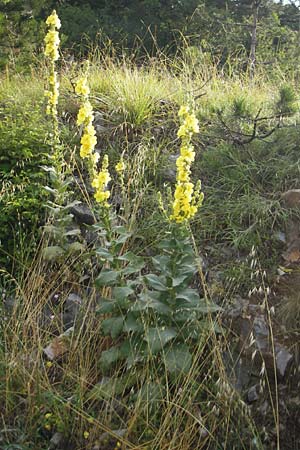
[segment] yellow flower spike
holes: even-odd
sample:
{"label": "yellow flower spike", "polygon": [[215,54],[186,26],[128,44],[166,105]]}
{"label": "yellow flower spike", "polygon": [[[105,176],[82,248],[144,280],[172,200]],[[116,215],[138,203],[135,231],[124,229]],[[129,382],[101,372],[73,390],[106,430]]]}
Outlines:
{"label": "yellow flower spike", "polygon": [[178,115],[180,117],[184,117],[189,114],[190,108],[188,106],[184,106],[182,105],[179,110]]}
{"label": "yellow flower spike", "polygon": [[101,204],[106,208],[110,206],[107,202],[110,196],[110,191],[107,190],[107,186],[109,182],[111,179],[108,169],[108,155],[104,155],[101,171],[97,174],[92,182],[92,186],[96,189],[94,196],[97,202]]}
{"label": "yellow flower spike", "polygon": [[55,10],[53,10],[52,14],[46,19],[46,23],[48,26],[52,26],[51,25],[58,29],[60,29],[61,25],[60,19],[59,19]]}
{"label": "yellow flower spike", "polygon": [[78,80],[75,87],[75,92],[79,95],[87,96],[90,94],[90,90],[87,81],[87,76],[84,76]]}
{"label": "yellow flower spike", "polygon": [[87,100],[80,108],[77,117],[77,125],[80,125],[86,122],[92,122],[94,118],[93,111],[93,109],[91,103]]}
{"label": "yellow flower spike", "polygon": [[190,219],[196,214],[203,201],[203,194],[201,191],[201,182],[198,182],[195,188],[190,179],[191,168],[190,167],[195,158],[194,148],[191,144],[192,135],[199,132],[199,128],[198,121],[194,113],[191,113],[189,107],[183,105],[180,109],[178,114],[181,120],[181,124],[177,134],[182,140],[180,151],[180,156],[178,157],[176,162],[177,170],[176,180],[177,180],[172,207],[172,212],[170,219],[177,223],[181,223]]}
{"label": "yellow flower spike", "polygon": [[49,78],[49,83],[50,87],[48,91],[45,92],[45,94],[48,98],[48,103],[46,109],[46,114],[52,116],[53,120],[55,141],[59,141],[58,134],[58,130],[57,107],[59,95],[59,84],[57,80],[57,74],[55,68],[55,63],[59,58],[59,42],[60,44],[59,34],[57,30],[60,28],[61,24],[55,10],[54,10],[51,15],[47,18],[46,23],[48,25],[49,29],[44,39],[45,44],[45,49],[44,54],[49,58],[51,65],[51,72]]}

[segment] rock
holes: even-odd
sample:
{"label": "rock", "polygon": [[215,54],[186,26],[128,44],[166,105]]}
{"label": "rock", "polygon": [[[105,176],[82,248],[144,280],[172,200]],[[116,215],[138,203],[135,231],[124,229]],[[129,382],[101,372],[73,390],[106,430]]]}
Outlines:
{"label": "rock", "polygon": [[49,449],[52,450],[56,449],[63,444],[64,437],[62,433],[58,432],[56,432],[52,437],[50,440],[50,442]]}
{"label": "rock", "polygon": [[74,216],[76,221],[80,224],[82,224],[93,225],[96,221],[95,217],[92,211],[87,204],[83,203],[77,205],[75,205],[71,207],[70,211]]}
{"label": "rock", "polygon": [[42,350],[45,354],[51,361],[59,359],[62,356],[69,351],[70,345],[70,337],[75,329],[72,327],[65,332],[59,336],[54,338],[50,344]]}
{"label": "rock", "polygon": [[276,367],[279,375],[283,378],[285,377],[286,373],[287,370],[289,366],[293,359],[293,355],[284,347],[280,345],[281,346],[277,346],[276,357]]}
{"label": "rock", "polygon": [[282,195],[282,199],[286,208],[299,208],[300,206],[300,189],[291,189],[293,190],[289,190],[283,194]]}
{"label": "rock", "polygon": [[247,399],[249,403],[252,403],[258,400],[259,398],[259,385],[257,384],[249,388],[249,389],[247,393]]}
{"label": "rock", "polygon": [[64,329],[67,329],[73,326],[74,324],[80,308],[82,304],[82,300],[80,296],[74,293],[71,293],[67,298],[64,304],[64,308],[63,317],[62,317]]}
{"label": "rock", "polygon": [[267,324],[263,315],[261,315],[254,318],[253,325],[254,332],[256,337],[265,337],[269,336],[269,328]]}
{"label": "rock", "polygon": [[[101,434],[98,440],[98,443],[104,442],[111,439],[116,439],[116,437],[121,437],[125,436],[126,433],[128,433],[128,429],[119,429],[115,430],[112,430],[112,433],[105,432]],[[112,435],[112,434],[114,434],[113,438]]]}
{"label": "rock", "polygon": [[5,311],[6,312],[9,314],[12,314],[19,302],[17,298],[11,295],[9,296],[5,296],[4,294],[3,299],[3,303]]}
{"label": "rock", "polygon": [[162,169],[162,177],[163,181],[170,182],[172,183],[176,181],[176,171],[177,173],[176,166],[176,160],[180,155],[179,153],[174,155],[169,155],[167,163],[167,166]]}
{"label": "rock", "polygon": [[288,263],[295,263],[300,262],[300,238],[296,239],[291,243],[286,251],[287,252],[284,252],[282,256]]}

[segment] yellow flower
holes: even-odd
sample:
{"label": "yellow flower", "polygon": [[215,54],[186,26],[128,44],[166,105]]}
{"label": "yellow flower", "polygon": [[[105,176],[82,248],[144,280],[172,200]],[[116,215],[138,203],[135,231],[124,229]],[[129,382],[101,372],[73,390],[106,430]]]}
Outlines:
{"label": "yellow flower", "polygon": [[92,162],[93,166],[96,166],[98,161],[99,161],[100,156],[99,153],[95,152],[97,153],[92,154],[91,157]]}
{"label": "yellow flower", "polygon": [[45,43],[46,43],[45,54],[47,56],[53,61],[55,61],[59,59],[59,54],[58,49],[60,41],[59,36],[59,32],[54,29],[50,29],[44,39]]}
{"label": "yellow flower", "polygon": [[115,166],[115,170],[119,173],[124,171],[125,169],[125,164],[122,158]]}
{"label": "yellow flower", "polygon": [[47,18],[46,23],[49,26],[53,26],[58,29],[60,29],[61,25],[60,19],[59,19],[55,10],[53,10],[52,14]]}
{"label": "yellow flower", "polygon": [[80,125],[87,121],[92,122],[94,118],[93,113],[93,111],[91,103],[88,101],[86,101],[80,108],[77,117],[77,125]]}
{"label": "yellow flower", "polygon": [[191,145],[187,146],[182,146],[180,151],[181,157],[182,157],[189,162],[193,162],[195,158],[195,152],[193,151],[194,147]]}
{"label": "yellow flower", "polygon": [[191,139],[193,134],[199,132],[199,125],[194,113],[190,113],[189,107],[182,106],[178,113],[181,120],[181,124],[177,134],[182,140],[182,144],[180,150],[180,155],[177,159],[176,164],[177,168],[176,185],[172,207],[172,212],[170,219],[178,223],[181,223],[190,219],[195,215],[203,200],[203,194],[201,191],[201,184],[199,181],[194,188],[194,186],[190,179],[190,164],[194,161],[195,157],[194,147],[191,144]]}
{"label": "yellow flower", "polygon": [[186,116],[189,112],[189,110],[190,110],[188,106],[181,106],[179,110],[178,115],[180,117]]}
{"label": "yellow flower", "polygon": [[93,179],[92,186],[97,189],[104,187],[102,186],[106,186],[111,179],[110,175],[109,175],[108,171],[101,171],[101,173],[100,171],[94,180]]}
{"label": "yellow flower", "polygon": [[102,192],[104,191],[97,190],[94,195],[95,200],[99,203],[104,203],[106,204],[104,205],[107,206],[109,205],[104,202],[106,202],[109,198],[110,196],[110,192],[108,191]]}
{"label": "yellow flower", "polygon": [[196,119],[195,114],[189,114],[186,116],[185,123],[185,124],[188,129],[191,133],[198,133],[199,131],[199,126],[197,118]]}
{"label": "yellow flower", "polygon": [[83,435],[84,439],[88,439],[90,434],[88,431],[84,431]]}
{"label": "yellow flower", "polygon": [[46,413],[45,415],[45,419],[47,419],[47,420],[52,417],[52,413]]}
{"label": "yellow flower", "polygon": [[95,130],[92,124],[89,124],[84,128],[84,132],[80,142],[81,142],[80,155],[83,159],[91,155],[97,143],[97,139],[95,135]]}
{"label": "yellow flower", "polygon": [[97,202],[102,204],[105,207],[109,207],[109,204],[107,202],[110,196],[110,192],[106,189],[108,184],[111,179],[110,175],[108,171],[108,156],[104,154],[101,171],[97,174],[92,182],[92,186],[96,189],[94,196]]}
{"label": "yellow flower", "polygon": [[77,81],[75,88],[75,92],[79,95],[87,96],[90,94],[90,90],[88,85],[87,82],[87,78],[88,77],[84,76]]}

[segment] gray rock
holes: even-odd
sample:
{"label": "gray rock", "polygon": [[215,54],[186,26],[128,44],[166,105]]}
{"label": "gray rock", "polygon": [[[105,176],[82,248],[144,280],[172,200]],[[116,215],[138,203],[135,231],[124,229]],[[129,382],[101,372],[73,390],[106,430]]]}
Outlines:
{"label": "gray rock", "polygon": [[176,165],[176,160],[180,155],[179,153],[174,155],[169,155],[167,163],[167,166],[163,168],[162,173],[162,177],[164,181],[168,182],[172,182],[172,183],[176,181],[176,172],[177,174]]}
{"label": "gray rock", "polygon": [[247,399],[249,403],[252,403],[258,400],[259,398],[259,385],[255,385],[250,388],[249,389],[247,393]]}
{"label": "gray rock", "polygon": [[281,346],[278,348],[277,346],[276,359],[276,367],[279,375],[283,378],[285,377],[286,373],[287,370],[289,366],[293,359],[293,356],[285,347]]}
{"label": "gray rock", "polygon": [[67,298],[64,304],[64,306],[63,319],[62,317],[64,329],[67,329],[73,326],[82,304],[82,300],[80,296],[74,293],[71,293]]}
{"label": "gray rock", "polygon": [[59,432],[56,432],[52,437],[50,440],[50,442],[49,449],[52,450],[56,449],[60,446],[62,445],[64,438],[63,434]]}
{"label": "gray rock", "polygon": [[17,306],[19,302],[19,300],[15,297],[11,295],[7,296],[4,295],[3,298],[3,303],[5,311],[6,312],[10,314],[12,314],[14,310]]}
{"label": "gray rock", "polygon": [[92,211],[87,204],[81,203],[82,204],[75,205],[71,207],[70,212],[74,215],[75,219],[79,224],[83,224],[92,225],[96,222],[95,217]]}
{"label": "gray rock", "polygon": [[269,328],[267,324],[266,323],[264,316],[256,316],[253,322],[253,326],[254,332],[256,337],[265,337],[269,336]]}

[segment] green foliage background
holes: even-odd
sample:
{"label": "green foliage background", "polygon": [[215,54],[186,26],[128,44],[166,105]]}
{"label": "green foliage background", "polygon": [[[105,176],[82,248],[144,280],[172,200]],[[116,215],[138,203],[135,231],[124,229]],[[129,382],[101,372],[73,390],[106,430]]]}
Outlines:
{"label": "green foliage background", "polygon": [[[120,52],[135,50],[135,55],[140,56],[146,53],[156,55],[162,48],[172,53],[178,51],[178,44],[187,38],[189,43],[206,53],[210,53],[221,63],[226,63],[233,55],[240,60],[241,67],[246,62],[250,44],[253,0],[117,0],[113,2],[105,0],[96,1],[92,0],[81,1],[67,0],[62,1],[28,0],[0,0],[0,66],[17,61],[17,68],[24,70],[30,63],[31,52],[40,50],[44,31],[44,20],[54,7],[62,20],[62,46],[71,53],[85,52],[95,44],[101,48],[112,44],[116,48],[120,48]],[[258,58],[260,62],[267,65],[281,59],[285,62],[294,60],[295,66],[298,60],[299,22],[299,12],[297,7],[291,3],[277,3],[271,0],[263,0],[259,9],[258,40]]]}

